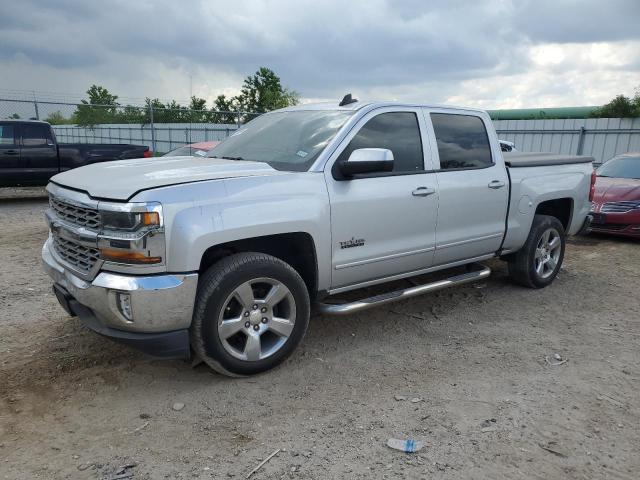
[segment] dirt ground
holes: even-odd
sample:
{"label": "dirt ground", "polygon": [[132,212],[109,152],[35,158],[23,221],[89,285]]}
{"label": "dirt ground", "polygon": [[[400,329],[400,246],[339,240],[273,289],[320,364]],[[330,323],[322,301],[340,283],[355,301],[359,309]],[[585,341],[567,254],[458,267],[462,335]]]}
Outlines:
{"label": "dirt ground", "polygon": [[[42,214],[47,202],[37,191],[25,199],[20,191],[0,200],[0,479],[56,478],[90,479],[243,478],[275,450],[281,449],[251,479],[284,478],[319,479],[344,478],[637,479],[640,475],[640,302],[640,243],[594,236],[571,240],[563,269],[552,287],[536,291],[511,285],[502,262],[489,262],[495,271],[488,281],[445,291],[344,318],[313,316],[307,337],[292,358],[274,371],[248,379],[229,379],[181,361],[156,361],[98,336],[64,313],[52,295],[50,282],[40,267],[40,248],[47,234]],[[409,455],[386,447],[388,438],[412,438],[427,443],[422,451]],[[553,367],[548,362],[557,352],[567,362]]]}

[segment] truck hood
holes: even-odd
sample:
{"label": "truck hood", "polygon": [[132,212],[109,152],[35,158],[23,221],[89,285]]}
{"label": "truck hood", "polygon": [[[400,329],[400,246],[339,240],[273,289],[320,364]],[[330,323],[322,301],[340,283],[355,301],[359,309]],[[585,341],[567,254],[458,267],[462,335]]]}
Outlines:
{"label": "truck hood", "polygon": [[640,200],[640,180],[636,179],[601,177],[597,177],[595,187],[594,202],[601,203],[616,201],[629,201]]}
{"label": "truck hood", "polygon": [[91,197],[118,200],[127,200],[140,191],[165,186],[200,181],[252,176],[278,175],[288,173],[276,170],[263,162],[238,161],[187,156],[162,157],[115,161],[93,164],[63,172],[52,177],[51,181],[59,185],[87,192]]}

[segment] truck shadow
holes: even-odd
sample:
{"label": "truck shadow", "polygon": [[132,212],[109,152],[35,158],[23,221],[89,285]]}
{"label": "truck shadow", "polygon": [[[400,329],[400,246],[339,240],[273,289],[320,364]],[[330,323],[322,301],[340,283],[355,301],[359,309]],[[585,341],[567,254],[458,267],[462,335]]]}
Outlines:
{"label": "truck shadow", "polygon": [[16,188],[12,187],[0,187],[0,204],[38,202],[47,199],[48,195],[44,187],[20,187]]}

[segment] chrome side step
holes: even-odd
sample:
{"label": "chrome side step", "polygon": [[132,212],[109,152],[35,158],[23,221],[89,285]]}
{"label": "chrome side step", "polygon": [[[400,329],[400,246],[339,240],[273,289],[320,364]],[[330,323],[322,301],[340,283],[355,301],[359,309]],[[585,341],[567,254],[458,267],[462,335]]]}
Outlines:
{"label": "chrome side step", "polygon": [[405,299],[440,290],[456,285],[477,281],[485,278],[489,276],[491,272],[490,268],[480,264],[472,264],[468,267],[475,267],[476,270],[457,275],[441,280],[421,285],[414,286],[406,289],[381,294],[360,300],[352,302],[336,304],[324,303],[318,303],[317,308],[321,313],[329,315],[347,315],[388,303]]}

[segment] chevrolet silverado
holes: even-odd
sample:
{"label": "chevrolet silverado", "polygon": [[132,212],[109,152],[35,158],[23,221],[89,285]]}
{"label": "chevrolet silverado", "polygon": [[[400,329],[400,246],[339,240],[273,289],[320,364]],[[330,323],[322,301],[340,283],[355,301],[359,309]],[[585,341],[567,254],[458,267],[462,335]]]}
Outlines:
{"label": "chevrolet silverado", "polygon": [[[298,106],[270,112],[252,120],[208,153],[208,157],[171,157],[95,164],[58,174],[49,183],[50,206],[45,215],[51,231],[42,252],[45,268],[54,281],[54,291],[63,308],[97,332],[157,356],[176,358],[197,355],[212,368],[227,375],[250,375],[270,369],[289,356],[305,335],[312,305],[325,314],[353,314],[374,306],[485,278],[491,271],[479,262],[496,257],[506,260],[513,281],[530,288],[545,288],[554,280],[562,264],[567,236],[587,227],[594,182],[592,158],[545,154],[503,153],[489,117],[483,110],[416,104],[359,102],[348,95],[341,102]],[[370,295],[363,288],[411,278],[407,287]],[[441,277],[422,283],[414,279],[435,272]],[[345,291],[355,298],[341,299]]]}

